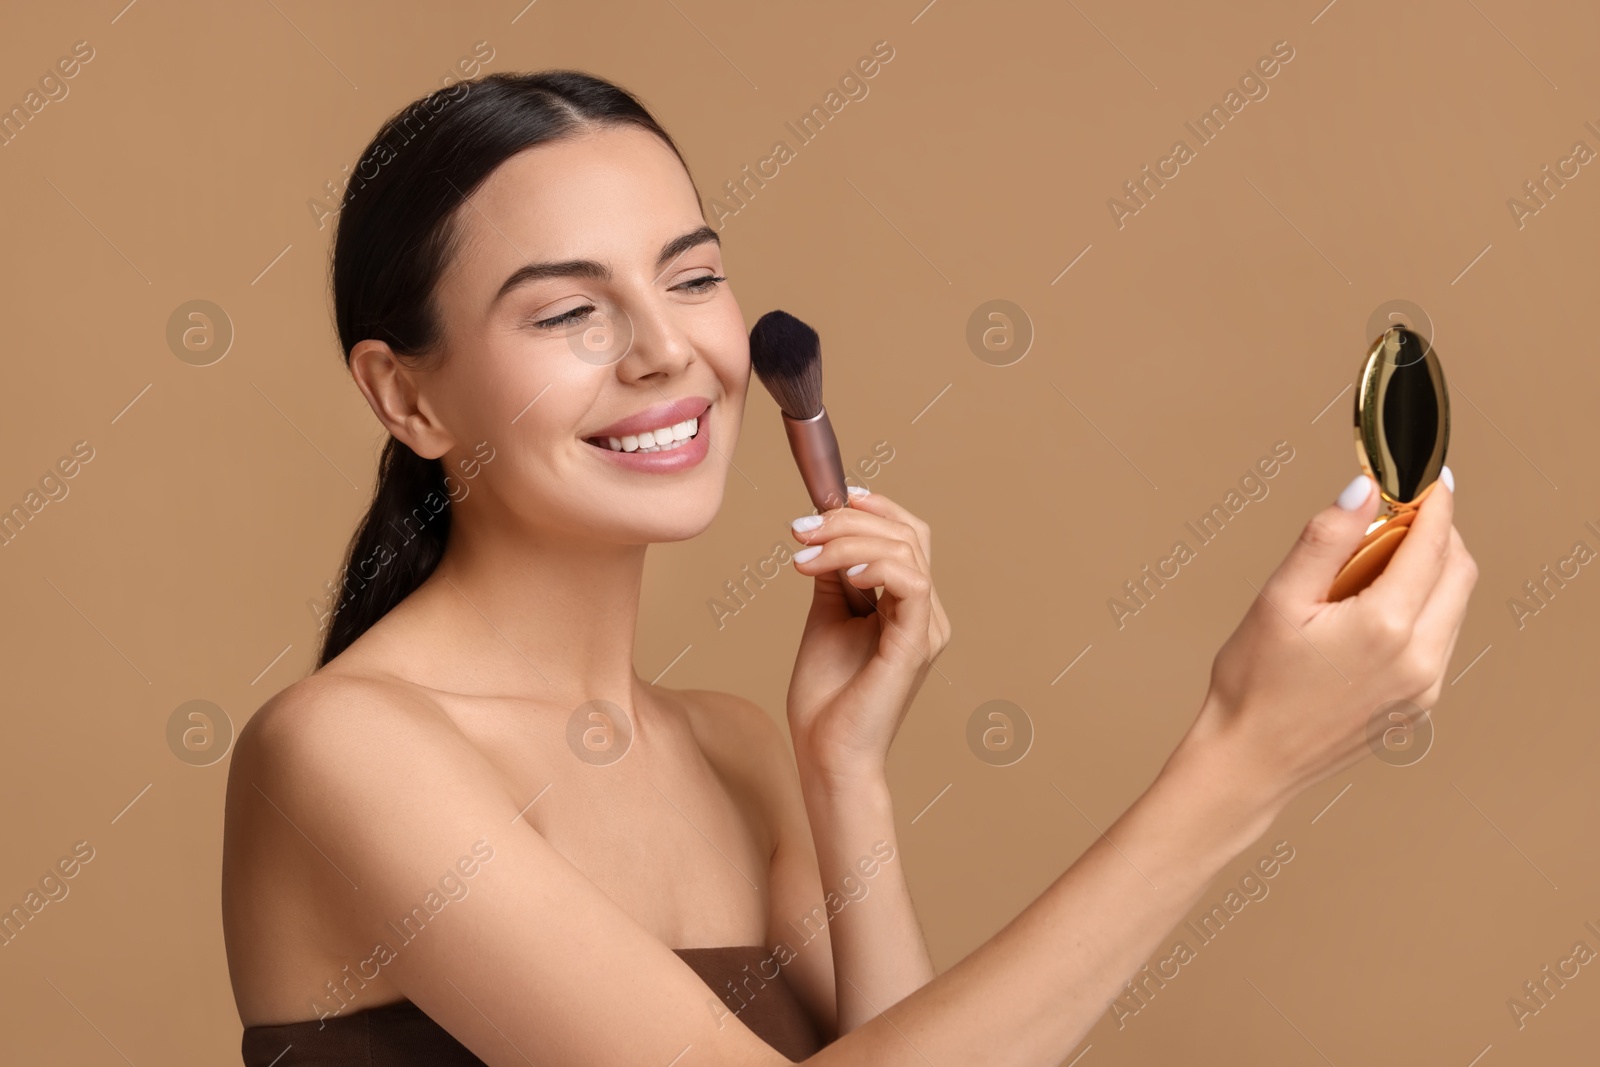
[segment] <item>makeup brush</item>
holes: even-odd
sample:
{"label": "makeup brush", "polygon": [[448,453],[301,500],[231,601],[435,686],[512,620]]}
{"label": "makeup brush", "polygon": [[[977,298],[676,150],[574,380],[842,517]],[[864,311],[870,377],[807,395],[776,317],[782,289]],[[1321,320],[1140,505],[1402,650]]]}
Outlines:
{"label": "makeup brush", "polygon": [[[850,504],[836,437],[822,400],[822,372],[819,337],[815,330],[797,318],[779,309],[762,315],[749,335],[753,370],[779,406],[792,453],[813,504],[822,511]],[[841,569],[838,576],[852,615],[865,616],[876,612],[876,590],[855,588]]]}

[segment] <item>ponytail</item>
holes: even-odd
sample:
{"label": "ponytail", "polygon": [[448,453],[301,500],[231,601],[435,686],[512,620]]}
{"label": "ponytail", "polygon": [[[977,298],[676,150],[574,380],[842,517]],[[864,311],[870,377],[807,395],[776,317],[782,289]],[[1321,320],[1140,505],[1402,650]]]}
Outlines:
{"label": "ponytail", "polygon": [[441,461],[422,458],[404,443],[390,436],[381,458],[372,502],[348,549],[338,585],[339,597],[328,620],[327,630],[317,663],[319,668],[348,647],[358,636],[413,591],[431,574],[442,556],[451,520],[450,503]]}

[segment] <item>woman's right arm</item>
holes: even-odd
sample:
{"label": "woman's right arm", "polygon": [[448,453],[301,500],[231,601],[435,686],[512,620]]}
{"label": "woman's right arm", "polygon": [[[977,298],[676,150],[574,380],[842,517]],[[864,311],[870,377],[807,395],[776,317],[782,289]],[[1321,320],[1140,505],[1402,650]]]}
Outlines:
{"label": "woman's right arm", "polygon": [[[1453,524],[1453,494],[1441,483],[1428,494],[1410,531],[1383,574],[1358,596],[1329,604],[1324,595],[1374,518],[1380,502],[1369,484],[1367,497],[1351,511],[1332,505],[1313,517],[1217,656],[1200,714],[1150,787],[1073,865],[1001,931],[947,971],[807,1062],[817,1064],[1057,1064],[1068,1056],[1226,865],[1264,833],[1283,808],[1305,788],[1366,755],[1373,713],[1396,699],[1430,709],[1437,701],[1478,571]],[[865,1059],[849,1045],[864,1036]]]}
{"label": "woman's right arm", "polygon": [[[1353,513],[1330,508],[1315,517],[1218,656],[1200,715],[1150,787],[1085,854],[994,937],[944,972],[806,1061],[814,1065],[1057,1064],[1071,1051],[1222,868],[1259,836],[1293,795],[1364,753],[1367,716],[1385,701],[1409,697],[1427,708],[1435,698],[1476,572],[1452,526],[1450,494],[1435,491],[1385,573],[1362,595],[1334,605],[1320,599],[1377,508],[1372,498]],[[413,911],[481,840],[493,851],[417,938],[401,945],[381,969],[397,988],[488,1064],[569,1067],[594,1063],[779,1067],[787,1061],[728,1012],[689,967],[578,871],[522,818],[484,759],[431,710],[351,682],[314,676],[269,703],[241,734],[233,771],[273,803],[326,862],[312,866],[331,914],[342,915],[356,940],[396,941],[388,925]]]}

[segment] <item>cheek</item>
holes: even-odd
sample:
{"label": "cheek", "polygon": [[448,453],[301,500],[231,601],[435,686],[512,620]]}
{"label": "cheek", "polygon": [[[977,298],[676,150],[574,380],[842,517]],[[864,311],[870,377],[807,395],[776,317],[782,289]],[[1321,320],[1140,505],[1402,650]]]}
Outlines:
{"label": "cheek", "polygon": [[517,345],[505,340],[472,353],[452,352],[455,361],[431,382],[433,410],[458,445],[460,456],[493,456],[468,484],[472,489],[464,503],[468,508],[497,500],[514,511],[546,509],[568,493],[575,466],[582,458],[575,450],[591,448],[576,437],[591,409],[605,372],[583,364],[559,345]]}
{"label": "cheek", "polygon": [[749,335],[745,328],[742,314],[736,302],[729,298],[725,315],[718,321],[698,346],[703,355],[711,364],[723,386],[730,396],[743,396],[748,389],[752,374],[749,346]]}
{"label": "cheek", "polygon": [[[716,452],[712,458],[730,457],[736,448],[741,431],[747,392],[742,383],[735,392],[731,387],[718,405],[716,429],[714,433]],[[730,463],[728,459],[722,458],[723,463]]]}
{"label": "cheek", "polygon": [[753,376],[753,368],[746,349],[731,365],[724,378],[730,398],[737,398],[742,401],[750,389]]}
{"label": "cheek", "polygon": [[730,322],[723,325],[714,336],[706,338],[698,348],[715,374],[724,394],[719,404],[718,413],[720,420],[718,438],[730,451],[737,438],[748,393],[754,380],[749,351],[749,342],[742,318],[736,308]]}
{"label": "cheek", "polygon": [[594,401],[606,372],[583,361],[568,346],[565,338],[535,338],[510,333],[489,346],[479,359],[464,359],[453,369],[460,371],[447,386],[453,415],[469,427],[482,427],[489,434],[532,445],[555,433],[554,427],[565,427],[566,436],[574,435]]}
{"label": "cheek", "polygon": [[551,528],[567,527],[591,511],[594,501],[577,490],[591,473],[584,465],[585,456],[578,450],[592,447],[572,437],[564,437],[553,424],[537,421],[537,414],[554,393],[554,389],[525,416],[501,433],[495,460],[483,468],[466,503],[482,506]]}

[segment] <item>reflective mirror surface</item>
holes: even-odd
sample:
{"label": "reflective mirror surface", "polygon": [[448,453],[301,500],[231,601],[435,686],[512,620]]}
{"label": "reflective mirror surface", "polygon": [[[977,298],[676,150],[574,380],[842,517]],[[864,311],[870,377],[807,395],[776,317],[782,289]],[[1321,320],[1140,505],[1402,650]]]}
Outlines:
{"label": "reflective mirror surface", "polygon": [[1389,328],[1374,342],[1360,376],[1355,415],[1357,447],[1362,468],[1377,482],[1383,497],[1391,506],[1412,504],[1438,476],[1445,462],[1450,422],[1448,394],[1440,362],[1429,340],[1402,325]]}

